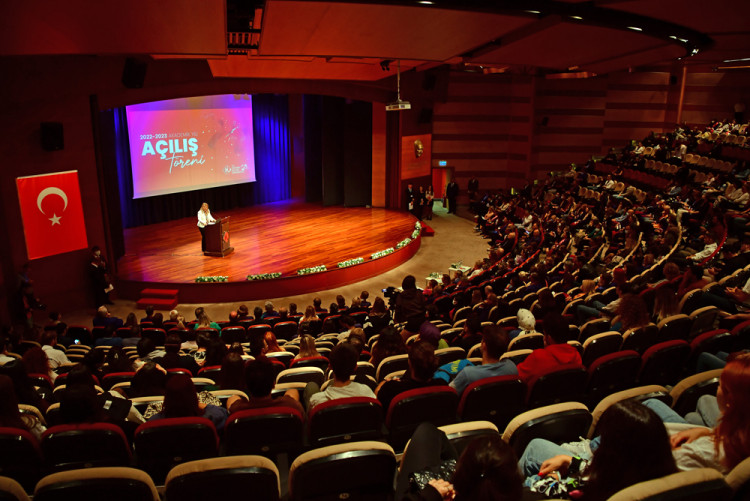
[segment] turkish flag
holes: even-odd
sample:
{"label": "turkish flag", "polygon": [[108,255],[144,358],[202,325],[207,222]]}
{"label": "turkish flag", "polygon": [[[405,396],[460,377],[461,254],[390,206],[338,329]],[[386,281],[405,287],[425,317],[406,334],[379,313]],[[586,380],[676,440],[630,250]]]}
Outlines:
{"label": "turkish flag", "polygon": [[16,178],[17,188],[23,223],[28,256],[30,260],[54,255],[88,247],[77,171],[64,172]]}

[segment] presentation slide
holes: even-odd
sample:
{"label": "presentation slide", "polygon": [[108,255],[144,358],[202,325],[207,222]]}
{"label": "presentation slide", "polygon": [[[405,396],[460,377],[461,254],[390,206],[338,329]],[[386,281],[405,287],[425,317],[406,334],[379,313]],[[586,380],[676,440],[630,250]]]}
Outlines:
{"label": "presentation slide", "polygon": [[250,95],[217,95],[153,102],[126,107],[133,180],[133,199],[256,181],[255,170],[253,136],[252,100]]}

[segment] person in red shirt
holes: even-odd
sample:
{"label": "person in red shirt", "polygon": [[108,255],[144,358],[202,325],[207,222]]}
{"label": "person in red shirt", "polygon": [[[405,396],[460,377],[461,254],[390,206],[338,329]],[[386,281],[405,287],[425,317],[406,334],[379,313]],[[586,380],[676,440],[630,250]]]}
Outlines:
{"label": "person in red shirt", "polygon": [[568,329],[567,323],[562,316],[556,313],[550,313],[544,317],[544,335],[545,347],[541,349],[536,349],[522,362],[517,366],[519,377],[527,383],[535,377],[544,373],[555,367],[566,365],[575,365],[582,366],[582,359],[577,349],[567,343]]}

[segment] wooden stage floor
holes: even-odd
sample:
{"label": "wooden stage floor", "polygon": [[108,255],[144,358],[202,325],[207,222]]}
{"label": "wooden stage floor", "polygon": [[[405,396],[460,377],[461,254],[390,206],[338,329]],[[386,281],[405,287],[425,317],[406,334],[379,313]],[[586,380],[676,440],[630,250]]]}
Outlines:
{"label": "wooden stage floor", "polygon": [[[419,246],[419,240],[396,252],[400,256],[396,261],[393,255],[377,260],[378,266],[373,269],[366,269],[372,253],[391,247],[413,234],[415,218],[407,212],[384,209],[329,207],[299,202],[281,202],[267,205],[220,212],[221,217],[230,217],[229,229],[233,253],[223,258],[203,256],[200,247],[200,234],[194,217],[128,229],[124,233],[126,254],[118,261],[116,273],[123,297],[134,296],[135,288],[162,284],[169,287],[178,284],[208,285],[194,283],[197,276],[228,276],[229,282],[248,284],[247,275],[280,272],[283,279],[255,283],[269,285],[280,280],[296,278],[298,269],[325,264],[329,271],[315,275],[321,282],[322,276],[338,271],[336,263],[362,256],[366,262],[348,269],[349,278],[344,281],[366,278],[401,264],[415,253]],[[343,276],[333,281],[338,285],[342,283]],[[351,273],[359,267],[359,273]]]}

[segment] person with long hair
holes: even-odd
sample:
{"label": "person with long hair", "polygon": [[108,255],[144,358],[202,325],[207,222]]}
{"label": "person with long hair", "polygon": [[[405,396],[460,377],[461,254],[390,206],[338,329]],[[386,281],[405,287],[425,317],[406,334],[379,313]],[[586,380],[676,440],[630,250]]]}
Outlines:
{"label": "person with long hair", "polygon": [[670,436],[678,469],[685,470],[707,467],[714,468],[725,474],[745,459],[750,457],[750,401],[747,397],[750,393],[750,353],[744,353],[730,358],[721,374],[716,398],[720,414],[716,428],[689,426],[685,428],[688,423],[665,404],[655,399],[646,400],[644,404],[656,411],[671,431],[680,430]]}
{"label": "person with long hair", "polygon": [[46,429],[39,420],[32,416],[27,414],[21,414],[19,410],[19,404],[12,381],[8,376],[0,375],[0,427],[6,427],[17,428],[29,431],[39,440],[42,434]]}
{"label": "person with long hair", "polygon": [[219,377],[219,387],[221,390],[230,389],[247,392],[247,386],[245,378],[245,361],[239,353],[229,353],[222,362]]}
{"label": "person with long hair", "polygon": [[612,330],[618,330],[622,332],[632,329],[643,327],[649,324],[651,320],[645,301],[639,295],[633,294],[624,294],[621,299],[617,309],[617,315],[612,321]]}
{"label": "person with long hair", "polygon": [[264,338],[267,347],[266,352],[267,353],[284,352],[285,350],[278,344],[278,340],[273,332],[269,330],[265,333]]}
{"label": "person with long hair", "polygon": [[673,289],[667,286],[663,286],[655,289],[653,313],[652,317],[655,323],[657,324],[666,318],[680,313],[678,297]]}
{"label": "person with long hair", "polygon": [[298,332],[301,335],[308,334],[314,336],[320,333],[322,329],[322,322],[317,314],[314,306],[307,306],[304,314],[299,323]]}
{"label": "person with long hair", "polygon": [[386,358],[394,355],[405,354],[407,351],[405,343],[399,332],[392,326],[388,326],[381,331],[371,350],[371,358],[369,362],[377,368],[380,363]]}
{"label": "person with long hair", "polygon": [[208,203],[204,202],[199,210],[197,214],[197,226],[201,234],[201,251],[204,252],[206,251],[206,237],[205,232],[208,225],[216,223],[216,221],[211,214]]}
{"label": "person with long hair", "polygon": [[197,322],[193,327],[194,330],[207,329],[215,329],[218,333],[220,330],[220,326],[215,322],[213,322],[206,312],[204,308],[200,307],[195,309],[195,314]]}
{"label": "person with long hair", "polygon": [[[544,478],[550,476],[557,480],[566,477],[575,481],[574,487],[582,491],[584,500],[605,500],[617,492],[634,484],[676,473],[677,469],[666,429],[657,413],[640,403],[632,400],[625,400],[612,405],[601,416],[598,427],[601,436],[590,443],[594,454],[589,458],[585,453],[576,458],[569,450],[543,439],[533,439],[526,448],[519,462],[523,474],[529,477],[526,482],[536,490],[540,484],[549,484]],[[561,493],[552,493],[555,497]]]}
{"label": "person with long hair", "polygon": [[48,376],[54,382],[58,375],[53,371],[46,353],[40,348],[35,346],[26,351],[23,356],[23,361],[29,374],[43,374]]}
{"label": "person with long hair", "polygon": [[212,421],[218,433],[222,431],[228,416],[228,411],[220,406],[200,403],[192,380],[186,375],[178,374],[170,377],[166,385],[164,400],[161,411],[147,419],[150,421],[167,418],[188,417],[204,417]]}
{"label": "person with long hair", "polygon": [[376,297],[363,326],[368,338],[381,331],[385,328],[393,323],[390,313],[382,297]]}
{"label": "person with long hair", "polygon": [[301,336],[299,344],[299,353],[295,356],[295,360],[305,358],[316,357],[320,356],[315,344],[315,339],[311,336],[306,334]]}

